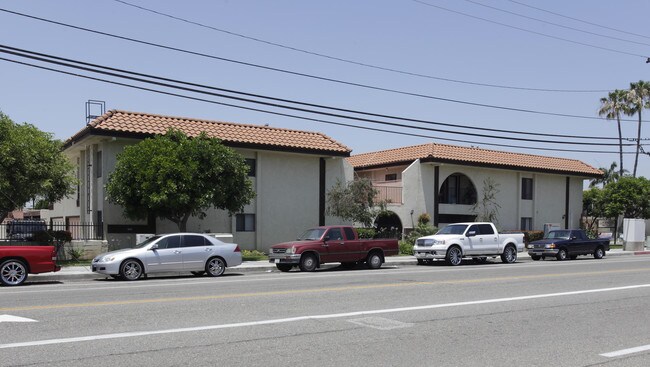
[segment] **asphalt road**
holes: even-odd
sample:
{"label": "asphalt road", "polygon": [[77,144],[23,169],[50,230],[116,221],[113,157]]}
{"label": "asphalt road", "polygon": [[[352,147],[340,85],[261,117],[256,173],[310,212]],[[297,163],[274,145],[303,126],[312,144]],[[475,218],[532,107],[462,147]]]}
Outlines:
{"label": "asphalt road", "polygon": [[331,268],[313,273],[229,273],[221,278],[164,277],[135,282],[97,280],[33,283],[23,287],[0,288],[0,366],[115,366],[119,365],[154,366],[285,366],[296,365],[335,366],[367,365],[386,366],[650,366],[650,256],[597,259],[586,258],[566,262],[522,260],[515,264],[493,263],[450,267],[444,265],[387,267],[377,270]]}

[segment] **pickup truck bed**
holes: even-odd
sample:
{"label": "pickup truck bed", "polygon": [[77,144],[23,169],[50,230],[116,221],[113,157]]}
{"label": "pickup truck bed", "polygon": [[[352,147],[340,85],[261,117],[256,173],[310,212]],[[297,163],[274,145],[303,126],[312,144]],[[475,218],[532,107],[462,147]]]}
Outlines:
{"label": "pickup truck bed", "polygon": [[57,257],[55,246],[0,246],[0,284],[8,286],[13,286],[22,284],[27,278],[29,273],[33,274],[58,271],[62,268],[56,264]]}

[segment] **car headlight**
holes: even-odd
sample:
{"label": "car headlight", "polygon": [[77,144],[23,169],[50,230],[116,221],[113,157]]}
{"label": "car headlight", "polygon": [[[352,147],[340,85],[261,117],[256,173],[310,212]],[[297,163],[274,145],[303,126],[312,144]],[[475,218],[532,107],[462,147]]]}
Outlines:
{"label": "car headlight", "polygon": [[533,249],[534,247],[534,245],[532,244],[528,244],[527,248],[529,249]]}
{"label": "car headlight", "polygon": [[294,254],[295,252],[295,246],[290,246],[292,247],[287,248],[285,254]]}
{"label": "car headlight", "polygon": [[111,262],[115,260],[116,258],[116,256],[114,255],[107,255],[109,256],[104,256],[101,260],[101,262]]}
{"label": "car headlight", "polygon": [[553,243],[545,245],[545,248],[548,249],[553,249],[557,246]]}

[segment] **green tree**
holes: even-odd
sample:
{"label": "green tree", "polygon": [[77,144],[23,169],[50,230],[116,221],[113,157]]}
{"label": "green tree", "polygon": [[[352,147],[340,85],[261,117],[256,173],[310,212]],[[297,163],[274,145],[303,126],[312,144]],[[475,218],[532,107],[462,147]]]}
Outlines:
{"label": "green tree", "polygon": [[9,212],[19,208],[36,196],[50,202],[59,201],[74,192],[75,182],[72,165],[61,151],[62,145],[60,141],[53,139],[52,134],[41,131],[31,124],[16,124],[7,116],[0,112],[0,222],[6,218]]}
{"label": "green tree", "polygon": [[626,101],[628,106],[625,113],[631,116],[638,115],[638,120],[635,161],[633,172],[633,177],[636,177],[639,153],[641,149],[640,145],[642,125],[642,111],[646,108],[650,108],[650,82],[641,80],[630,84],[630,89],[626,95]]}
{"label": "green tree", "polygon": [[365,178],[361,178],[345,183],[338,179],[335,184],[327,193],[327,206],[326,210],[327,214],[337,217],[341,219],[360,223],[366,227],[371,227],[378,212],[375,208],[375,198],[378,193],[378,189],[374,188],[371,181]]}
{"label": "green tree", "polygon": [[604,116],[608,119],[616,119],[619,139],[619,156],[620,162],[619,169],[620,167],[619,176],[623,176],[624,169],[623,162],[623,147],[621,123],[620,116],[627,111],[626,95],[628,91],[618,90],[609,93],[607,97],[600,98],[601,106],[598,112],[599,116]]}
{"label": "green tree", "polygon": [[645,219],[650,218],[650,181],[643,177],[637,178],[628,176],[620,179],[616,182],[610,184],[604,187],[603,192],[603,211],[605,216],[610,218],[622,215],[626,218],[638,218]]}
{"label": "green tree", "polygon": [[195,216],[201,219],[205,218],[207,209],[214,208],[226,210],[231,214],[241,211],[255,196],[248,174],[249,167],[242,156],[233,150],[222,145],[218,139],[208,137],[204,132],[197,137],[189,138],[181,131],[170,129],[166,134],[143,140],[137,144],[125,148],[118,156],[114,172],[110,175],[106,190],[109,202],[122,206],[126,217],[133,219],[144,219],[151,215],[177,223],[179,231],[186,231],[186,225],[189,218]]}
{"label": "green tree", "polygon": [[585,229],[589,232],[595,232],[599,218],[605,217],[605,210],[606,198],[604,195],[604,190],[597,187],[591,187],[590,189],[583,192],[583,210],[582,214],[583,218],[583,222],[585,225]]}

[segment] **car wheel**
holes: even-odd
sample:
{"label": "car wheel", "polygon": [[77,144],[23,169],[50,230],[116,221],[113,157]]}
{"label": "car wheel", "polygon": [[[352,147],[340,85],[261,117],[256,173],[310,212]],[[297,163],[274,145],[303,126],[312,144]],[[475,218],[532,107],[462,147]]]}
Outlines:
{"label": "car wheel", "polygon": [[541,259],[541,256],[537,255],[532,255],[530,256],[532,260],[537,261]]}
{"label": "car wheel", "polygon": [[214,258],[209,259],[205,267],[207,274],[212,277],[217,277],[222,275],[225,271],[226,265],[225,261],[221,258],[217,257],[212,257]]}
{"label": "car wheel", "polygon": [[556,256],[556,259],[560,261],[566,260],[567,256],[567,251],[564,249],[560,249]]}
{"label": "car wheel", "polygon": [[449,265],[456,266],[461,264],[462,260],[462,253],[460,248],[456,246],[453,246],[447,251],[446,260]]}
{"label": "car wheel", "polygon": [[604,257],[605,253],[602,247],[597,247],[593,255],[595,259],[601,259]]}
{"label": "car wheel", "polygon": [[276,264],[277,269],[281,271],[282,272],[289,272],[293,267],[293,265],[287,264]]}
{"label": "car wheel", "polygon": [[425,264],[425,260],[423,259],[417,259],[417,264],[419,265],[423,265]]}
{"label": "car wheel", "polygon": [[11,259],[3,262],[0,266],[0,282],[4,285],[11,286],[20,285],[27,279],[28,273],[26,265],[22,261],[18,260]]}
{"label": "car wheel", "polygon": [[313,254],[306,254],[302,256],[302,257],[299,264],[299,267],[301,271],[310,272],[314,271],[317,267],[317,259],[315,255]]}
{"label": "car wheel", "polygon": [[514,246],[510,245],[508,245],[504,250],[503,254],[501,254],[501,259],[503,263],[515,263],[517,260],[517,252]]}
{"label": "car wheel", "polygon": [[378,269],[380,268],[382,264],[382,260],[381,256],[378,252],[374,252],[370,254],[369,253],[366,263],[368,268],[371,269]]}
{"label": "car wheel", "polygon": [[205,271],[191,271],[191,275],[192,274],[195,276],[203,276],[205,273]]}
{"label": "car wheel", "polygon": [[126,280],[132,281],[140,279],[143,274],[143,268],[140,262],[134,259],[127,259],[121,264],[120,269],[120,277]]}

